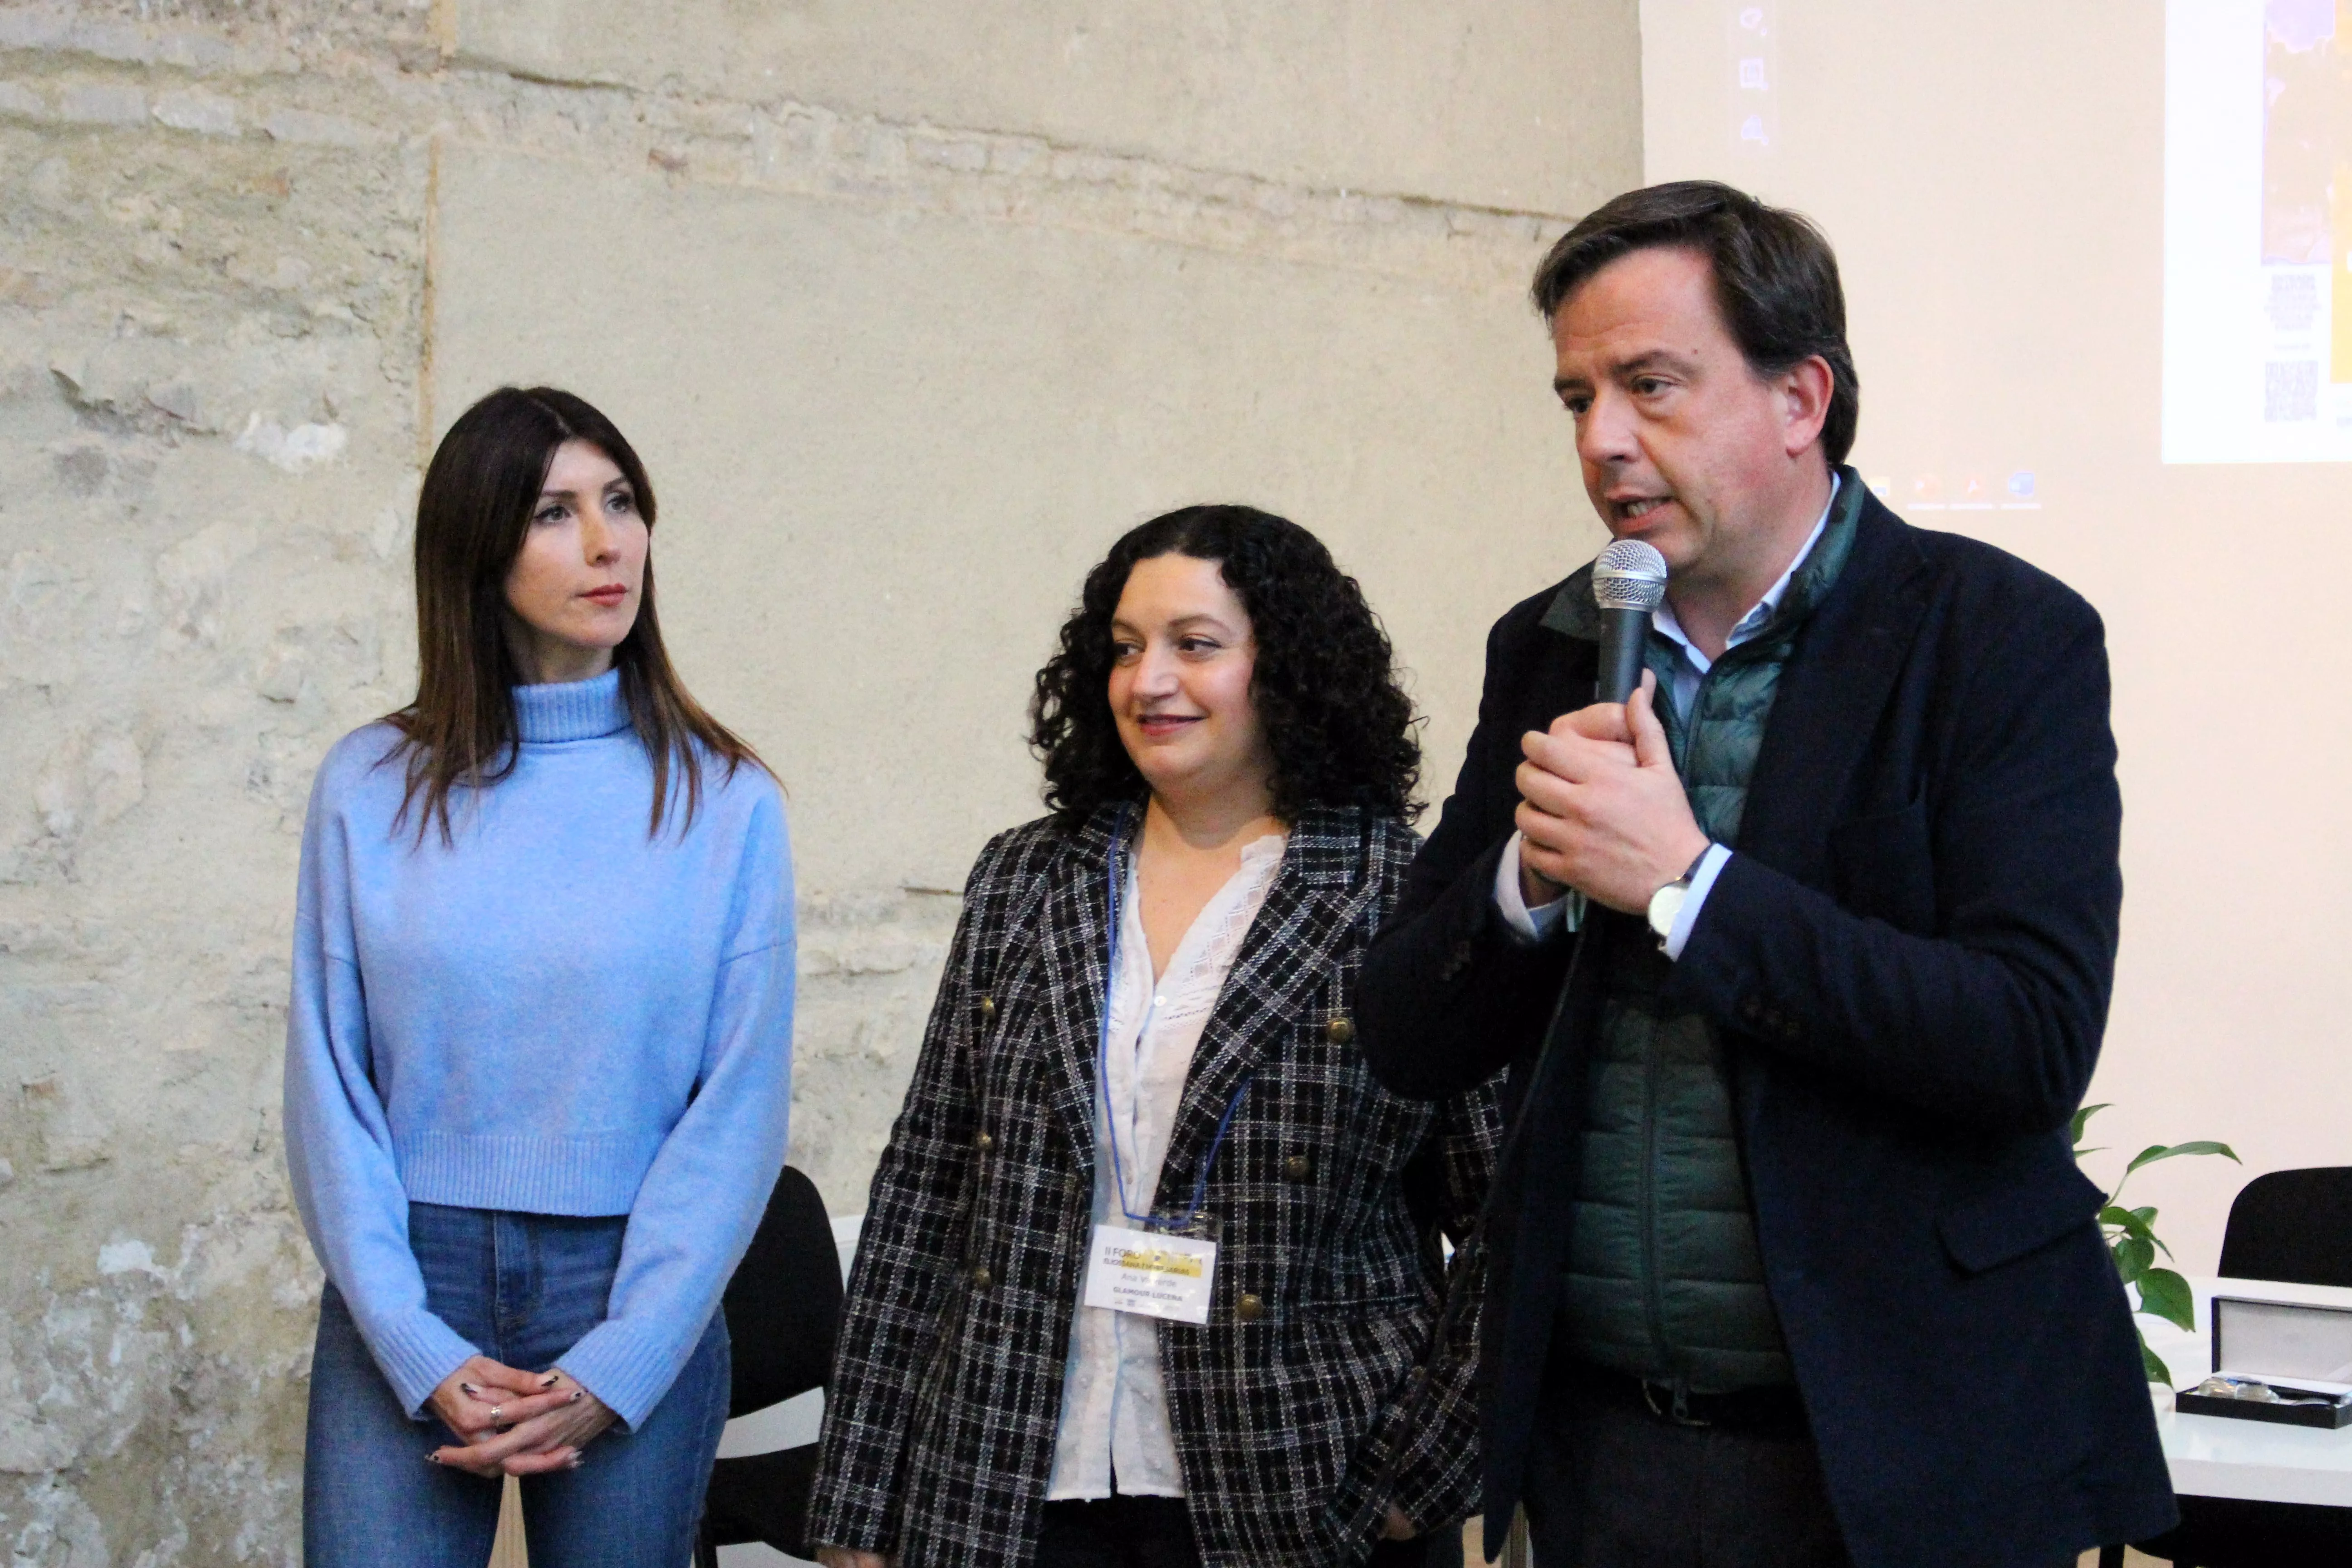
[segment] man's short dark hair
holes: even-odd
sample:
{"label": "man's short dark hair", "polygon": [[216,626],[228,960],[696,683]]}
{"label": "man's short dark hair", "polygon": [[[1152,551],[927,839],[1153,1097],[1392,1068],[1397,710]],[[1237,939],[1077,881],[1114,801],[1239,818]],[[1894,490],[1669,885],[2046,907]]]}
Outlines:
{"label": "man's short dark hair", "polygon": [[1582,219],[1555,244],[1538,269],[1531,290],[1535,305],[1549,323],[1575,290],[1608,264],[1636,250],[1657,247],[1685,248],[1706,256],[1711,266],[1718,308],[1750,368],[1761,376],[1778,376],[1815,354],[1826,360],[1834,383],[1821,439],[1830,463],[1844,463],[1858,426],[1858,381],[1845,335],[1845,309],[1835,256],[1819,228],[1799,213],[1769,206],[1730,186],[1706,180],[1657,184],[1620,195]]}

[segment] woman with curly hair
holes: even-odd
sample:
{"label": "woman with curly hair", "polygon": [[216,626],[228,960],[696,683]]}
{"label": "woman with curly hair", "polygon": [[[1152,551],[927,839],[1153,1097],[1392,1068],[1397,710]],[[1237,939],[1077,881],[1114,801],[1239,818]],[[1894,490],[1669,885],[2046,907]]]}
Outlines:
{"label": "woman with curly hair", "polygon": [[1448,1283],[1440,1235],[1464,1236],[1485,1193],[1500,1122],[1491,1086],[1433,1106],[1392,1098],[1371,1079],[1353,1042],[1359,962],[1413,856],[1414,722],[1384,635],[1355,584],[1305,529],[1244,506],[1171,511],[1127,533],[1093,572],[1036,685],[1031,717],[1051,815],[996,837],[977,860],[912,1084],[874,1180],[836,1354],[808,1533],[827,1568],[1001,1564],[1412,1564],[1475,1504],[1475,1274]]}

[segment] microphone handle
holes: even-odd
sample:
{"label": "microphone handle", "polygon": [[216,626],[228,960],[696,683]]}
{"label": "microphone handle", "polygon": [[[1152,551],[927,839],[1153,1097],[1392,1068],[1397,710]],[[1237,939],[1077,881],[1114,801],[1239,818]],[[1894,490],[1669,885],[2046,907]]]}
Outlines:
{"label": "microphone handle", "polygon": [[1624,703],[1639,686],[1647,637],[1651,628],[1652,612],[1637,608],[1602,608],[1596,701],[1603,703]]}

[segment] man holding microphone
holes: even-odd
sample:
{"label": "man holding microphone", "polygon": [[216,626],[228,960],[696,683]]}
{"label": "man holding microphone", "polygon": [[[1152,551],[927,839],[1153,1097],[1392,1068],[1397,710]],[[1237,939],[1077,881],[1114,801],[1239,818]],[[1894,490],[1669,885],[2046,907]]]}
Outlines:
{"label": "man holding microphone", "polygon": [[1992,547],[1904,525],[1843,467],[1859,411],[1835,258],[1808,222],[1712,183],[1629,192],[1585,218],[1551,250],[1535,279],[1589,495],[1612,536],[1654,546],[1668,575],[1630,701],[1594,702],[1601,619],[1588,567],[1511,609],[1491,633],[1479,721],[1454,790],[1365,967],[1358,1027],[1376,1074],[1400,1093],[1449,1095],[1507,1066],[1515,1121],[1486,1226],[1491,1261],[1483,1414],[1490,1541],[1524,1500],[1541,1568],[1631,1565],[2054,1568],[2088,1546],[2156,1534],[2174,1513],[2126,1305],[2093,1221],[2100,1194],[2074,1167],[2066,1130],[2096,1062],[2111,984],[2120,898],[2117,795],[2102,624],[2063,584]]}

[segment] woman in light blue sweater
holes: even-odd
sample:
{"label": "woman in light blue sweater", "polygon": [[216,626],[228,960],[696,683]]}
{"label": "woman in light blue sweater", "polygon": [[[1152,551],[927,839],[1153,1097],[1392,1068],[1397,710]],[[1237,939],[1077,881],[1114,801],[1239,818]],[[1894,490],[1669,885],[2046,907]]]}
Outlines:
{"label": "woman in light blue sweater", "polygon": [[793,973],[793,891],[781,793],[756,755],[687,696],[662,649],[647,550],[655,501],[637,456],[605,417],[570,394],[503,388],[461,416],[431,462],[419,499],[415,555],[421,671],[415,701],[335,745],[314,783],[302,850],[285,1082],[285,1134],[297,1203],[325,1273],[306,1447],[305,1555],[310,1565],[481,1565],[491,1547],[502,1474],[520,1475],[533,1568],[685,1563],[728,1402],[729,1354],[719,1293],[759,1221],[785,1152]]}

